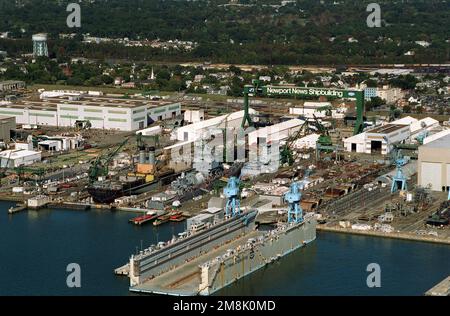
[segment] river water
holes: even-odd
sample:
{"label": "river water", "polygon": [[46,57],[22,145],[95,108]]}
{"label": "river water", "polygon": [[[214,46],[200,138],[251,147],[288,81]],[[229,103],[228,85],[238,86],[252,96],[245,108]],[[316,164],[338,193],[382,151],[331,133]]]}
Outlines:
{"label": "river water", "polygon": [[[11,215],[7,215],[7,209],[13,204],[0,202],[0,295],[129,295],[127,278],[113,275],[113,269],[125,263],[133,252],[152,243],[169,239],[185,229],[185,223],[171,223],[155,228],[150,224],[139,227],[128,223],[128,219],[136,215],[131,213],[96,210],[86,211],[54,210],[27,211]],[[277,262],[260,270],[217,293],[219,295],[420,295],[450,274],[450,246],[370,237],[318,232],[317,240],[305,248],[297,251]],[[69,288],[65,282],[70,272],[65,271],[70,263],[79,264],[81,269],[81,288]],[[378,263],[381,269],[379,288],[368,288],[366,281],[369,274],[366,270],[369,263]]]}

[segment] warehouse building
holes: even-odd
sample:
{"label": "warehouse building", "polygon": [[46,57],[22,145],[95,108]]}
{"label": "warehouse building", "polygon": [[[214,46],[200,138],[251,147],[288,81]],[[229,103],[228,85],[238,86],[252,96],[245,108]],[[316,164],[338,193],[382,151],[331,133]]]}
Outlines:
{"label": "warehouse building", "polygon": [[330,107],[331,109],[331,103],[329,102],[317,102],[305,101],[302,107],[293,107],[289,109],[289,114],[303,116],[307,118],[312,118],[315,116],[318,118],[323,118],[326,116],[326,112],[323,108]]}
{"label": "warehouse building", "polygon": [[73,127],[76,121],[90,121],[93,129],[111,129],[123,131],[132,131],[145,128],[150,124],[154,122],[174,118],[181,115],[181,104],[162,101],[155,101],[140,99],[128,99],[107,97],[75,96],[59,96],[61,97],[50,98],[39,101],[25,101],[0,107],[0,115],[12,115],[16,117],[17,124],[32,125],[43,125],[63,127]]}
{"label": "warehouse building", "polygon": [[250,146],[255,145],[260,143],[261,139],[265,139],[265,143],[269,144],[276,141],[281,141],[286,140],[292,135],[299,130],[305,121],[298,119],[292,119],[287,121],[258,129],[248,134],[248,141]]}
{"label": "warehouse building", "polygon": [[371,154],[380,154],[384,155],[389,154],[392,148],[393,144],[402,142],[408,140],[410,137],[410,129],[409,125],[393,124],[387,124],[385,125],[376,127],[370,130],[348,138],[344,140],[344,147],[346,151]]}
{"label": "warehouse building", "polygon": [[4,81],[0,82],[0,90],[1,92],[10,91],[14,91],[25,88],[25,82],[21,81],[16,81],[10,80],[8,81]]}
{"label": "warehouse building", "polygon": [[429,187],[434,191],[450,191],[450,135],[446,135],[419,147],[418,164],[418,185],[424,187]]}
{"label": "warehouse building", "polygon": [[426,137],[423,141],[423,144],[427,144],[433,141],[445,136],[450,135],[450,129],[446,129],[441,131]]}
{"label": "warehouse building", "polygon": [[25,166],[30,165],[36,162],[41,162],[41,152],[34,151],[30,150],[18,149],[20,150],[15,150],[8,150],[0,152],[0,166],[3,168],[13,168],[21,166]]}
{"label": "warehouse building", "polygon": [[394,144],[399,143],[412,143],[417,142],[418,137],[422,135],[424,136],[429,135],[430,132],[440,127],[439,122],[433,118],[427,117],[420,120],[408,116],[387,124],[373,128],[357,135],[348,138],[344,140],[344,147],[346,151],[351,152],[365,153],[369,154],[374,153],[380,153],[384,155],[389,154]]}
{"label": "warehouse building", "polygon": [[185,122],[192,123],[197,123],[204,120],[205,116],[204,110],[202,109],[198,109],[200,110],[186,110],[184,113],[184,118]]}
{"label": "warehouse building", "polygon": [[[172,140],[185,141],[195,141],[202,138],[205,132],[212,132],[213,128],[221,129],[226,127],[229,128],[236,128],[240,127],[244,116],[244,111],[239,111],[233,113],[220,116],[181,127],[175,130],[172,135]],[[249,111],[250,115],[258,114],[257,112],[250,108]]]}
{"label": "warehouse building", "polygon": [[317,142],[321,136],[318,134],[313,133],[305,136],[296,140],[292,143],[292,147],[296,149],[316,149],[317,145]]}
{"label": "warehouse building", "polygon": [[4,116],[0,115],[0,142],[4,142],[7,143],[10,141],[11,135],[11,131],[15,129],[16,127],[16,121],[14,116]]}
{"label": "warehouse building", "polygon": [[422,133],[431,131],[432,130],[440,126],[438,121],[430,117],[428,117],[418,120],[409,116],[408,116],[392,122],[390,124],[407,125],[410,127],[410,139],[408,140],[412,141]]}

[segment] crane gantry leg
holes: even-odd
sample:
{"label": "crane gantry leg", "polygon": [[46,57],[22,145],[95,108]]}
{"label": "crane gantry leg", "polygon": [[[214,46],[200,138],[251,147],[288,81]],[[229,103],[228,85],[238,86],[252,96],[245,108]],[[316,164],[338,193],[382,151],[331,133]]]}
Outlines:
{"label": "crane gantry leg", "polygon": [[225,210],[225,215],[228,217],[238,215],[240,214],[240,202],[238,197],[239,193],[239,179],[235,177],[231,177],[228,182],[227,186],[224,189],[224,194],[227,199]]}

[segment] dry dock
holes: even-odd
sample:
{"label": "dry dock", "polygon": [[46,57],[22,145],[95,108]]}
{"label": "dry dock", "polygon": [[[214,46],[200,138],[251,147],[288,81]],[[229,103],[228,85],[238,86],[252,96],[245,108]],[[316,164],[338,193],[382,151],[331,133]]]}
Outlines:
{"label": "dry dock", "polygon": [[227,249],[234,248],[246,242],[250,238],[256,237],[259,233],[258,231],[253,231],[245,235],[200,256],[178,267],[141,284],[130,288],[130,291],[135,292],[160,294],[178,296],[188,296],[195,295],[198,293],[201,280],[199,265],[200,265],[211,260],[227,251]]}
{"label": "dry dock", "polygon": [[114,270],[114,273],[117,275],[124,275],[128,276],[129,274],[129,268],[130,270],[129,264],[126,264]]}
{"label": "dry dock", "polygon": [[448,276],[448,277],[426,292],[425,295],[430,296],[450,296],[450,276]]}

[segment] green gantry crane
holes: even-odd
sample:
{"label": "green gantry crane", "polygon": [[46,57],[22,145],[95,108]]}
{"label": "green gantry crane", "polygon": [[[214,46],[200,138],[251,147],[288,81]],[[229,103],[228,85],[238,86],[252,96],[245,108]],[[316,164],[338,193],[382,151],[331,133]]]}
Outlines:
{"label": "green gantry crane", "polygon": [[325,146],[331,146],[333,145],[331,137],[329,134],[328,128],[327,128],[320,122],[319,121],[315,115],[313,115],[313,117],[315,121],[315,126],[320,135],[318,141],[317,140],[318,145]]}
{"label": "green gantry crane", "polygon": [[253,126],[253,123],[249,114],[249,96],[267,96],[271,97],[278,96],[296,97],[325,96],[329,97],[353,99],[356,100],[356,120],[353,134],[355,135],[361,133],[364,128],[364,92],[361,90],[347,90],[324,88],[308,87],[286,86],[261,86],[259,80],[253,80],[251,85],[244,85],[244,117],[241,126],[244,127],[247,122],[249,126]]}
{"label": "green gantry crane", "polygon": [[280,159],[282,164],[286,164],[291,165],[293,164],[296,158],[293,153],[291,149],[293,143],[302,136],[307,134],[310,130],[310,123],[307,119],[305,121],[298,131],[289,136],[286,142],[282,148],[280,153],[281,157]]}
{"label": "green gantry crane", "polygon": [[97,181],[98,177],[105,176],[107,176],[109,172],[109,164],[111,161],[124,146],[128,142],[129,138],[126,138],[117,148],[108,154],[99,155],[92,163],[90,167],[88,172],[89,178],[90,183]]}

